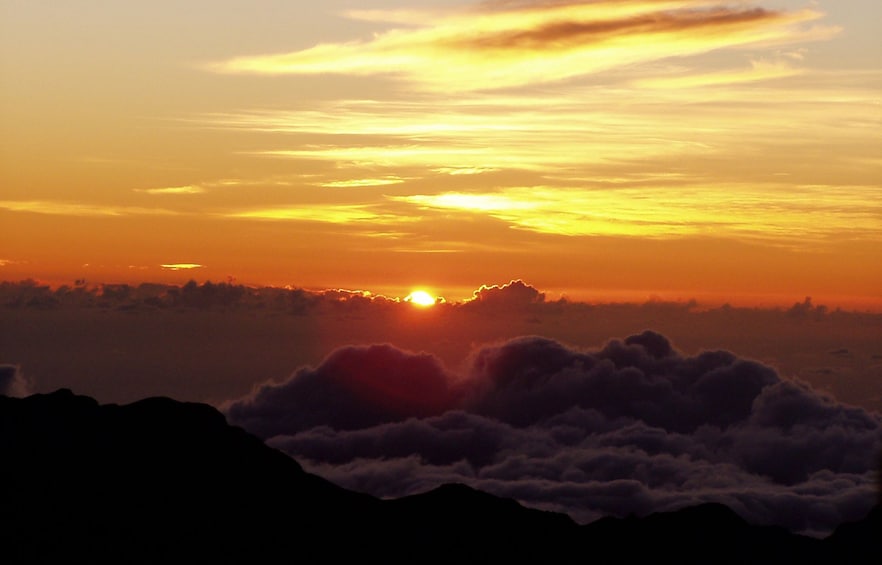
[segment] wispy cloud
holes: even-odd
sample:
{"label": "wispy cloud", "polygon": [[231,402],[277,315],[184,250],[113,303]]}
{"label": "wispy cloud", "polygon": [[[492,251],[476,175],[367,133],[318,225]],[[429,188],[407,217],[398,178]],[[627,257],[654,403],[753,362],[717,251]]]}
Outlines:
{"label": "wispy cloud", "polygon": [[329,188],[355,188],[361,187],[384,186],[405,183],[405,179],[398,177],[385,177],[383,178],[368,178],[330,181],[321,183],[318,186]]}
{"label": "wispy cloud", "polygon": [[348,17],[405,25],[376,35],[369,41],[320,45],[293,53],[235,58],[209,66],[212,70],[229,73],[280,74],[311,74],[394,75],[429,91],[469,91],[506,88],[557,81],[673,57],[691,56],[728,48],[789,43],[831,37],[838,32],[837,28],[804,25],[823,16],[816,10],[774,11],[744,3],[734,6],[717,1],[699,0],[623,2],[609,0],[589,3],[527,3],[504,9],[485,4],[482,9],[430,16],[411,11],[349,11]]}
{"label": "wispy cloud", "polygon": [[185,185],[183,186],[143,189],[133,189],[137,192],[141,192],[154,195],[170,195],[193,194],[198,194],[206,192],[201,186],[193,185]]}
{"label": "wispy cloud", "polygon": [[227,217],[235,218],[284,221],[284,220],[305,221],[339,224],[346,224],[354,222],[383,223],[412,221],[416,218],[400,217],[374,210],[372,206],[359,204],[347,205],[327,205],[278,206],[226,213]]}
{"label": "wispy cloud", "polygon": [[705,87],[716,87],[734,84],[756,82],[789,77],[802,74],[805,70],[795,68],[783,62],[753,61],[750,69],[740,69],[702,74],[687,74],[676,76],[656,77],[634,81],[636,86],[641,88],[664,89],[675,89]]}
{"label": "wispy cloud", "polygon": [[0,201],[0,208],[15,212],[26,212],[52,215],[109,217],[133,215],[176,215],[180,213],[167,209],[81,203],[42,200],[20,201],[7,201]]}
{"label": "wispy cloud", "polygon": [[497,171],[498,169],[487,167],[441,167],[433,170],[434,172],[455,176],[460,176],[475,175]]}
{"label": "wispy cloud", "polygon": [[[312,182],[340,188],[363,186],[361,181],[340,183],[341,172],[356,178],[406,178],[413,181],[392,200],[459,214],[483,214],[535,232],[575,235],[681,236],[714,233],[769,241],[782,237],[788,246],[798,237],[879,239],[882,211],[866,204],[879,196],[870,171],[878,168],[879,138],[867,135],[878,125],[876,91],[870,86],[882,83],[879,74],[828,74],[794,69],[785,64],[759,62],[742,71],[693,73],[666,69],[641,82],[629,74],[618,84],[551,91],[543,96],[501,96],[470,94],[454,101],[334,101],[305,111],[253,112],[209,118],[229,122],[229,127],[299,134],[278,138],[294,147],[263,150],[254,154],[303,162],[325,162],[335,167]],[[293,211],[249,212],[252,217],[316,219],[325,216],[320,210],[298,208]],[[337,223],[361,218],[371,207],[332,213]],[[439,175],[462,175],[453,190]],[[493,173],[487,180],[471,181],[469,175]],[[383,171],[384,177],[357,176]],[[524,189],[525,174],[535,183]]]}
{"label": "wispy cloud", "polygon": [[866,198],[871,194],[882,203],[882,188],[865,187],[857,192],[831,192],[825,187],[804,186],[797,189],[767,184],[747,189],[743,186],[710,188],[698,186],[586,189],[541,186],[508,188],[492,193],[444,193],[389,197],[426,209],[455,210],[484,215],[508,222],[514,227],[542,233],[573,236],[586,235],[644,237],[671,237],[695,235],[709,235],[773,241],[788,245],[803,245],[808,241],[821,241],[843,234],[882,242],[882,206],[867,206]]}
{"label": "wispy cloud", "polygon": [[811,55],[801,44],[835,37],[840,29],[823,23],[824,14],[816,9],[776,10],[761,2],[728,3],[712,0],[579,1],[487,1],[476,7],[428,11],[422,9],[349,11],[345,16],[388,26],[367,40],[322,45],[292,53],[231,59],[212,66],[215,71],[250,74],[339,74],[392,77],[403,81],[377,99],[337,99],[281,110],[252,109],[203,116],[208,126],[265,133],[268,144],[247,155],[291,160],[320,170],[307,184],[340,189],[390,185],[404,178],[408,184],[390,189],[384,213],[365,198],[350,206],[270,207],[235,213],[237,217],[323,221],[389,223],[418,210],[451,218],[489,217],[524,231],[573,236],[682,237],[708,234],[791,246],[800,240],[880,239],[882,210],[865,204],[879,194],[871,175],[879,150],[877,106],[882,75],[874,71],[819,71],[811,68]]}
{"label": "wispy cloud", "polygon": [[[627,74],[610,83],[548,91],[540,95],[498,96],[471,94],[456,100],[348,100],[327,102],[299,111],[252,111],[204,117],[209,125],[287,135],[276,142],[292,145],[255,151],[252,155],[334,163],[338,167],[387,172],[383,178],[402,174],[447,174],[518,170],[528,170],[557,175],[601,164],[640,162],[642,171],[670,172],[672,165],[695,174],[719,174],[719,164],[704,171],[693,166],[701,154],[715,153],[743,174],[743,159],[757,160],[752,153],[763,146],[764,162],[780,160],[805,150],[807,144],[821,139],[829,147],[828,167],[846,158],[870,158],[877,140],[864,139],[874,125],[880,75],[854,73],[832,76],[758,58],[750,67],[737,70],[706,72],[686,69],[657,69],[648,75]],[[841,166],[840,181],[850,182],[857,170],[850,164]],[[793,164],[803,168],[808,161],[797,158]],[[849,147],[847,151],[837,150],[837,144]]]}
{"label": "wispy cloud", "polygon": [[192,263],[174,263],[170,264],[163,264],[159,266],[163,269],[173,271],[184,270],[189,270],[203,268],[204,265]]}

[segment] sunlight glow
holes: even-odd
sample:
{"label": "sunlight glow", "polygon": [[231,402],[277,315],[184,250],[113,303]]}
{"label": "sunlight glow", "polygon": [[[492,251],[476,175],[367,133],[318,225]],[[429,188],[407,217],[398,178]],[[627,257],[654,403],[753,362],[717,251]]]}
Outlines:
{"label": "sunlight glow", "polygon": [[423,290],[414,290],[403,300],[419,307],[430,307],[436,305],[436,298],[431,295],[427,292]]}

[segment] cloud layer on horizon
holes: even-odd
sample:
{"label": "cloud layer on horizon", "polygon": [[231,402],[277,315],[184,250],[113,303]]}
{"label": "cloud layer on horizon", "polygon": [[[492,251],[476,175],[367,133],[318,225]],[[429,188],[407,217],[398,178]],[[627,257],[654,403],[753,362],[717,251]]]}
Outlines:
{"label": "cloud layer on horizon", "polygon": [[344,347],[334,352],[316,368],[302,368],[284,382],[268,383],[225,407],[229,419],[298,459],[306,468],[348,488],[391,498],[416,493],[445,482],[459,482],[536,507],[565,512],[583,523],[605,515],[646,514],[708,501],[724,502],[752,522],[782,525],[794,531],[823,535],[842,522],[861,518],[875,501],[878,458],[882,444],[880,415],[842,404],[800,382],[783,379],[771,368],[725,351],[706,351],[690,358],[675,350],[665,336],[649,331],[620,340],[615,338],[597,351],[581,351],[549,339],[531,335],[476,350],[466,375],[452,373],[433,355],[404,351],[388,344]]}

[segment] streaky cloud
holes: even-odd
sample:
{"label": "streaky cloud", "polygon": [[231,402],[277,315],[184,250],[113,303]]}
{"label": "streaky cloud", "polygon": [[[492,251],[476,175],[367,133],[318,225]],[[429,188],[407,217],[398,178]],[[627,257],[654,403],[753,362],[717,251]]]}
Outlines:
{"label": "streaky cloud", "polygon": [[112,205],[106,204],[45,200],[5,200],[0,202],[0,208],[14,212],[25,212],[50,215],[96,217],[147,216],[168,216],[179,215],[180,212],[168,209]]}
{"label": "streaky cloud", "polygon": [[206,266],[200,264],[194,263],[170,263],[168,264],[161,264],[160,267],[165,270],[177,271],[180,270],[189,270],[203,268]]}
{"label": "streaky cloud", "polygon": [[414,11],[351,11],[348,16],[371,21],[385,21],[406,26],[379,33],[369,41],[319,45],[300,51],[283,54],[239,57],[207,66],[216,72],[266,74],[313,74],[390,75],[404,78],[425,91],[471,91],[515,87],[563,80],[668,58],[697,55],[721,49],[784,44],[832,37],[838,29],[817,27],[803,30],[802,25],[822,17],[822,13],[807,9],[790,12],[775,11],[746,4],[735,6],[701,0],[670,2],[640,2],[544,3],[522,4],[513,9],[461,11],[434,17]]}
{"label": "streaky cloud", "polygon": [[180,186],[155,188],[141,189],[135,189],[135,191],[153,195],[170,195],[193,194],[200,194],[205,192],[205,189],[197,185],[184,185]]}

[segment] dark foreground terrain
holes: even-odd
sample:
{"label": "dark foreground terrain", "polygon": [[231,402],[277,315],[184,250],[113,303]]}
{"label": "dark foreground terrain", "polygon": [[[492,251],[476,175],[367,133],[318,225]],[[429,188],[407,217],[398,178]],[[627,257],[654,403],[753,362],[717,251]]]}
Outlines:
{"label": "dark foreground terrain", "polygon": [[295,461],[242,430],[228,425],[222,414],[207,406],[154,397],[128,405],[100,405],[90,398],[63,391],[20,399],[0,396],[0,562],[68,562],[73,561],[158,562],[162,561],[333,562],[349,559],[377,562],[491,561],[591,563],[882,563],[882,507],[877,506],[862,522],[843,525],[824,540],[795,535],[783,529],[750,525],[724,506],[709,504],[642,518],[608,518],[581,527],[564,515],[539,511],[459,485],[446,485],[424,494],[388,501],[350,492],[305,472]]}

